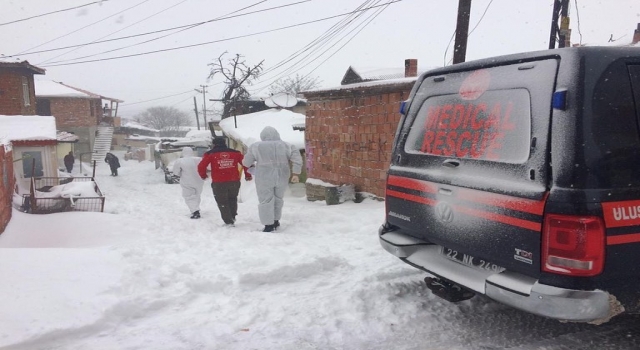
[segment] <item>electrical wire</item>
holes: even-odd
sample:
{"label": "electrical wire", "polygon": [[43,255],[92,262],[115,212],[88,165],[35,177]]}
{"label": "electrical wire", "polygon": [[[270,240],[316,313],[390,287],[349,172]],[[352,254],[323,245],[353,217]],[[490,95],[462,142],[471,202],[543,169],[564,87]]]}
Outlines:
{"label": "electrical wire", "polygon": [[[275,64],[274,66],[262,72],[261,76],[265,75],[272,71],[273,71],[296,58],[300,55],[319,43],[323,42],[328,39],[333,37],[335,33],[341,31],[346,27],[345,25],[353,15],[353,13],[332,26],[322,34],[306,45],[301,49],[298,50],[284,59]],[[356,10],[360,9],[367,5],[372,0],[367,0],[357,7]]]}
{"label": "electrical wire", "polygon": [[192,92],[192,90],[188,90],[180,93],[170,95],[152,99],[141,101],[134,102],[130,103],[122,103],[123,106],[129,106],[147,102],[159,100],[168,98],[181,95]]}
{"label": "electrical wire", "polygon": [[63,56],[80,49],[88,45],[122,31],[145,21],[172,8],[173,8],[189,0],[183,0],[178,3],[171,6],[155,13],[125,27],[101,37],[85,45],[82,45],[73,49],[50,58],[40,63],[46,63],[56,58]]}
{"label": "electrical wire", "polygon": [[[141,45],[150,42],[164,38],[168,36],[172,35],[197,27],[211,21],[206,22],[198,23],[188,27],[175,32],[141,42],[126,46],[102,52],[86,56],[78,57],[73,59],[51,62],[51,64],[57,63],[70,62],[78,60],[97,56],[103,54]],[[263,0],[256,3],[215,18],[214,20],[217,20],[229,18],[233,14],[258,5],[261,3],[265,2],[268,0]],[[257,11],[251,12],[254,13],[259,12],[263,12],[267,10],[271,10],[300,4],[313,0],[304,0],[295,3],[283,5]]]}
{"label": "electrical wire", "polygon": [[112,15],[95,22],[63,35],[50,40],[46,42],[30,48],[22,52],[16,55],[20,55],[25,52],[52,42],[77,32],[81,30],[94,25],[115,16],[141,5],[151,0],[145,0],[135,5],[125,9]]}
{"label": "electrical wire", "polygon": [[[75,62],[44,65],[43,67],[63,66],[97,62],[140,56],[183,49],[187,48],[196,47],[221,42],[233,40],[269,33],[293,28],[301,26],[320,22],[344,16],[353,12],[348,12],[346,13],[340,14],[314,20],[268,30],[249,34],[206,42],[170,48],[144,52],[140,53],[106,58]],[[372,8],[383,6],[386,5],[377,5],[359,11],[365,11]],[[405,0],[394,0],[389,3],[397,3]]]}
{"label": "electrical wire", "polygon": [[[250,12],[221,18],[215,18],[210,20],[174,27],[143,33],[121,37],[117,38],[74,45],[72,45],[51,49],[27,52],[23,52],[16,54],[3,56],[3,58],[11,58],[22,54],[22,56],[53,51],[61,50],[71,48],[109,42],[113,41],[129,39],[134,37],[150,35],[179,29],[192,27],[195,26],[212,22],[225,20],[249,15],[264,12],[283,7],[298,4],[297,2],[293,4],[283,5]],[[314,0],[306,0],[299,3],[311,1]]]}
{"label": "electrical wire", "polygon": [[[493,2],[495,0],[490,0],[490,1],[485,8],[485,9],[481,17],[476,24],[468,34],[467,33],[468,37],[472,34],[482,21],[486,14],[489,8]],[[445,61],[446,63],[446,55],[449,47],[455,35],[455,30],[449,42],[445,51]],[[445,66],[451,63],[453,59],[452,59],[448,62],[443,65]]]}
{"label": "electrical wire", "polygon": [[[318,55],[315,56],[311,61],[307,62],[301,67],[294,69],[298,66],[311,55],[326,46],[331,41],[326,41],[317,47],[308,54],[281,73],[276,77],[260,83],[254,89],[250,89],[251,92],[255,92],[260,91],[279,79],[297,72],[303,69],[318,59],[341,41],[366,21],[366,19],[361,23],[359,24],[353,29],[338,39],[335,43]],[[357,17],[347,21],[346,23],[340,27],[338,31],[331,36],[331,39],[340,32],[345,29],[362,15],[364,14],[366,10],[373,8],[379,8],[394,2],[396,1],[390,1],[389,3],[381,5],[376,5],[382,0],[377,0],[373,5],[358,13]],[[357,8],[359,9],[369,3],[369,1],[364,1],[366,2]],[[322,65],[326,60],[321,63]]]}
{"label": "electrical wire", "polygon": [[579,45],[582,46],[582,35],[580,25],[580,18],[579,13],[577,0],[574,0],[576,12],[578,29],[579,36],[580,38]]}
{"label": "electrical wire", "polygon": [[171,105],[171,107],[173,107],[190,99],[191,99],[196,96],[196,94],[192,94],[194,95],[190,96],[187,98]]}
{"label": "electrical wire", "polygon": [[25,18],[8,22],[2,23],[0,23],[0,26],[2,26],[20,22],[49,15],[57,13],[63,12],[80,8],[96,4],[100,4],[100,5],[104,2],[111,1],[109,0],[99,0],[101,1],[96,1],[82,5],[77,6],[69,8],[67,8],[46,13]]}
{"label": "electrical wire", "polygon": [[376,11],[378,12],[371,15],[369,21],[365,23],[363,27],[361,28],[348,40],[334,52],[306,75],[302,78],[306,78],[328,60],[336,54],[350,42],[379,15],[386,9],[387,9],[391,2],[387,2],[385,6]]}
{"label": "electrical wire", "polygon": [[[371,15],[362,22],[348,32],[340,38],[332,45],[303,66],[289,73],[289,75],[297,72],[303,69],[321,57],[339,43],[350,34],[364,24],[364,26],[357,31],[352,37],[328,57],[319,64],[312,70],[301,78],[304,79],[310,76],[312,72],[318,68],[337,53],[352,40],[376,17],[390,5],[391,1],[387,3],[379,6],[385,6],[379,8]],[[260,91],[269,86],[279,79],[277,76],[276,78],[261,85],[250,91],[256,93],[254,92]],[[375,4],[379,3],[382,0],[379,0],[374,3]]]}

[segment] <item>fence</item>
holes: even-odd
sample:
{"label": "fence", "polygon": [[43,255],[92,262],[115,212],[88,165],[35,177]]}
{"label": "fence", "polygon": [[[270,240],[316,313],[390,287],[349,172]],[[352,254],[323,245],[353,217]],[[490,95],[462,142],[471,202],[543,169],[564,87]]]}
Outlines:
{"label": "fence", "polygon": [[[41,214],[71,211],[82,211],[103,212],[105,198],[92,177],[73,177],[67,178],[47,177],[31,178],[30,194],[23,199],[23,207],[28,211],[35,214]],[[65,198],[61,196],[51,196],[51,190],[58,186],[71,183],[92,182],[89,186],[91,189],[91,195]]]}

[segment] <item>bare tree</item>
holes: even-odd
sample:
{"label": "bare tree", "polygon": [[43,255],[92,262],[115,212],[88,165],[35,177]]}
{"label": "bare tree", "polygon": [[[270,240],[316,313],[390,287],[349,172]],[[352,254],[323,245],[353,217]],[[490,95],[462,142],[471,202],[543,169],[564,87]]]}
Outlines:
{"label": "bare tree", "polygon": [[272,84],[269,89],[270,94],[285,93],[296,95],[303,91],[307,91],[319,87],[321,82],[318,77],[304,76],[297,74],[294,78],[288,77],[279,79]]}
{"label": "bare tree", "polygon": [[223,56],[228,53],[225,52],[218,57],[216,62],[208,64],[211,67],[208,79],[213,79],[218,73],[224,77],[225,88],[222,99],[224,106],[222,114],[222,119],[228,118],[231,114],[232,107],[235,101],[245,100],[249,98],[250,94],[247,90],[244,85],[251,85],[253,81],[258,77],[262,71],[262,65],[264,60],[252,67],[248,66],[242,56],[237,53],[233,59],[228,59],[226,65],[223,61]]}
{"label": "bare tree", "polygon": [[150,127],[160,130],[161,136],[179,136],[183,133],[181,129],[186,126],[191,126],[191,118],[189,118],[188,114],[173,107],[151,107],[140,113],[134,117],[142,123]]}

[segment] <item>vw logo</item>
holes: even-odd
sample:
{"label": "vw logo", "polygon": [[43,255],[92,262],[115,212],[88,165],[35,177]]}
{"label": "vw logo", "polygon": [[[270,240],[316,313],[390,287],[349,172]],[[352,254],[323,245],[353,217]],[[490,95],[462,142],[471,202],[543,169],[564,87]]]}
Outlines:
{"label": "vw logo", "polygon": [[444,202],[441,202],[435,206],[435,214],[438,219],[443,222],[448,223],[453,221],[453,219],[454,215],[453,210],[450,205]]}

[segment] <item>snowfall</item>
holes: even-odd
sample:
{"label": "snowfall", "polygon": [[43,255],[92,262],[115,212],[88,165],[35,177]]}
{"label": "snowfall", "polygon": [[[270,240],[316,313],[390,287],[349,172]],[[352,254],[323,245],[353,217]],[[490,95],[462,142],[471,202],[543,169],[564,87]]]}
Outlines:
{"label": "snowfall", "polygon": [[[96,169],[95,181],[106,197],[104,212],[72,212],[42,215],[26,214],[14,209],[10,223],[0,238],[0,350],[222,349],[275,349],[280,350],[333,349],[557,349],[606,349],[635,348],[638,332],[631,333],[615,320],[599,328],[607,337],[597,335],[591,325],[562,323],[517,311],[480,296],[453,305],[433,295],[422,282],[426,274],[401,262],[379,246],[377,231],[384,218],[384,202],[369,197],[359,204],[349,200],[337,205],[308,201],[297,183],[286,194],[281,226],[275,233],[262,233],[257,211],[258,202],[253,181],[242,180],[236,226],[225,228],[207,181],[201,200],[202,219],[192,220],[178,184],[165,184],[163,171],[149,161],[124,160],[123,151],[114,151],[122,166],[117,177],[111,177],[109,167],[101,162]],[[298,123],[297,116],[289,114],[287,123]],[[269,124],[269,111],[259,119]],[[77,161],[73,176],[81,172]],[[81,173],[92,174],[85,164]]]}

